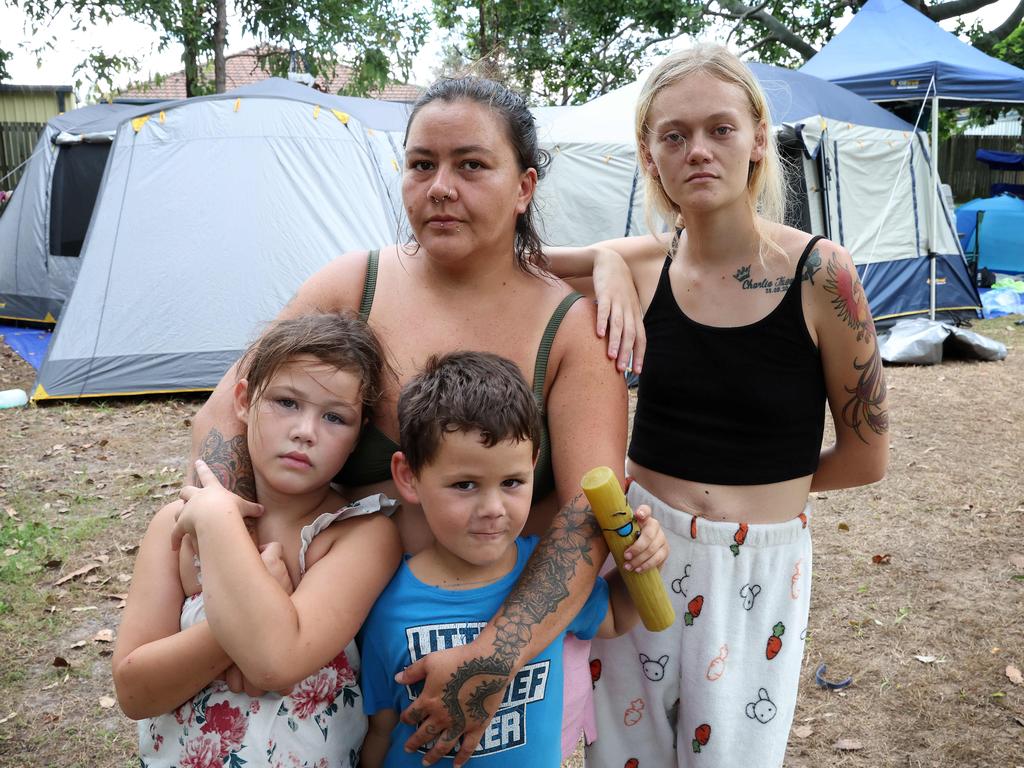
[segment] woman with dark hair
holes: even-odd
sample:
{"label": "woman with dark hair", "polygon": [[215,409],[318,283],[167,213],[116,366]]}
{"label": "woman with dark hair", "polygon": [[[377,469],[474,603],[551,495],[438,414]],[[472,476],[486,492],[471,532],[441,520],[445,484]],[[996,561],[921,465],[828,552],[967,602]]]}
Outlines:
{"label": "woman with dark hair", "polygon": [[[600,340],[594,336],[595,308],[545,270],[533,218],[533,193],[548,160],[539,148],[532,116],[521,98],[494,82],[464,77],[435,83],[415,105],[406,132],[402,198],[413,241],[368,252],[346,252],[310,278],[280,315],[284,318],[310,311],[358,310],[380,337],[396,373],[339,479],[354,499],[379,490],[394,495],[389,468],[398,437],[396,404],[401,385],[418,372],[429,357],[459,350],[491,351],[513,360],[523,371],[543,409],[544,429],[536,468],[534,504],[524,533],[544,535],[521,580],[500,611],[472,643],[426,656],[407,670],[402,681],[411,684],[426,675],[425,689],[404,717],[421,725],[409,742],[411,749],[436,739],[426,759],[436,761],[465,733],[457,765],[467,760],[517,669],[563,630],[585,600],[607,551],[579,491],[579,480],[592,466],[607,465],[622,473],[626,435],[626,392],[622,378],[605,358]],[[221,480],[240,493],[252,485],[244,438],[226,397],[236,374],[230,370],[193,423],[193,456],[220,470]],[[585,649],[566,653],[566,697],[565,741],[574,746],[582,731],[585,699],[591,689]],[[406,552],[416,553],[431,540],[420,509],[406,505],[395,516]],[[633,565],[639,571],[658,565],[650,561]]]}

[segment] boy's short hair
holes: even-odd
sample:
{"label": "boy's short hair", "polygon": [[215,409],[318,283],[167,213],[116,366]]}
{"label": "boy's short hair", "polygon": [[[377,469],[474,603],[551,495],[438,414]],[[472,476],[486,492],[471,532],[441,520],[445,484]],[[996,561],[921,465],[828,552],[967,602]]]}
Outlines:
{"label": "boy's short hair", "polygon": [[539,407],[518,366],[503,357],[485,352],[457,352],[440,357],[432,355],[423,370],[403,387],[398,403],[400,447],[414,474],[434,460],[445,433],[480,431],[484,447],[491,447],[500,442],[531,440],[534,459],[539,449],[541,424]]}
{"label": "boy's short hair", "polygon": [[353,313],[347,312],[314,312],[273,322],[248,349],[238,363],[238,376],[247,380],[250,403],[257,402],[278,370],[291,359],[301,355],[313,356],[321,362],[357,376],[360,381],[360,393],[364,416],[368,416],[381,397],[386,380],[393,375],[380,342],[366,323]]}

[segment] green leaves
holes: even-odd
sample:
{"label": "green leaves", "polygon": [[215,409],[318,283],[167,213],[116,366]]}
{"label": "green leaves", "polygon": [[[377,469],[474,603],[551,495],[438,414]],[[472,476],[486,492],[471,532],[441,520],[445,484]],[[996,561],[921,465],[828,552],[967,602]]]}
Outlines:
{"label": "green leaves", "polygon": [[[274,74],[286,75],[294,56],[301,60],[304,70],[330,80],[337,66],[353,66],[353,77],[346,91],[363,96],[397,79],[407,79],[414,59],[429,31],[429,14],[423,10],[409,10],[404,0],[315,0],[301,5],[278,0],[240,0],[235,5],[240,23],[228,32],[248,32],[265,46],[266,67]],[[12,0],[26,14],[34,38],[41,40],[51,20],[62,12],[72,16],[76,30],[88,35],[90,28],[126,17],[151,27],[160,35],[158,46],[161,50],[174,43],[184,46],[183,60],[189,96],[214,92],[212,65],[217,4],[226,0]],[[111,90],[117,73],[139,71],[138,59],[94,47],[74,72],[85,75],[99,89]],[[0,47],[0,80],[7,76],[5,64],[12,54]]]}
{"label": "green leaves", "polygon": [[452,33],[463,64],[475,62],[474,71],[501,79],[536,103],[581,103],[635,78],[655,54],[666,52],[673,40],[683,34],[699,32],[706,23],[692,3],[676,0],[611,0],[597,4],[586,0],[518,0],[481,0],[471,3],[454,0],[434,0],[435,22]]}
{"label": "green leaves", "polygon": [[241,0],[238,6],[244,30],[269,47],[264,57],[267,68],[274,74],[285,75],[293,57],[299,57],[305,70],[314,76],[322,75],[328,80],[339,65],[351,66],[354,70],[345,92],[354,95],[366,95],[397,79],[408,78],[413,58],[422,46],[429,28],[428,14],[422,10],[409,11],[405,4],[388,0],[326,0],[300,5],[270,0]]}

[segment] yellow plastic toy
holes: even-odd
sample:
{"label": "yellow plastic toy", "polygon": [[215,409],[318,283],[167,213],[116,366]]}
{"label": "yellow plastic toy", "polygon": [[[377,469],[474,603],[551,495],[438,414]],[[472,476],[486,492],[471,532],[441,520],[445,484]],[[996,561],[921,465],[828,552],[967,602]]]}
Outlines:
{"label": "yellow plastic toy", "polygon": [[638,573],[624,569],[623,553],[640,535],[634,514],[613,471],[608,467],[602,466],[591,470],[584,475],[581,485],[643,623],[646,629],[653,632],[665,630],[675,622],[675,613],[667,594],[660,572],[656,569]]}

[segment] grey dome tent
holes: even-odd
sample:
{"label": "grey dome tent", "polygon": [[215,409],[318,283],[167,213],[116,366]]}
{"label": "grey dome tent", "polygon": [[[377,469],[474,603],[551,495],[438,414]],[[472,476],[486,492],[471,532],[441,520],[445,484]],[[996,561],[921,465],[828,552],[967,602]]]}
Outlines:
{"label": "grey dome tent", "polygon": [[211,389],[264,324],[273,318],[305,278],[342,252],[395,241],[399,226],[399,154],[392,133],[405,127],[409,106],[327,95],[288,81],[271,79],[224,94],[153,106],[118,126],[81,256],[77,281],[65,305],[33,391],[34,400]]}
{"label": "grey dome tent", "polygon": [[77,277],[80,264],[80,254],[117,124],[141,110],[136,106],[104,103],[80,108],[53,118],[47,123],[26,163],[19,183],[0,218],[0,319],[52,323],[56,321]]}
{"label": "grey dome tent", "polygon": [[[953,254],[940,268],[939,310],[947,314],[976,316],[981,305],[956,238],[950,210],[939,207],[937,226],[932,230],[931,168],[920,137],[908,123],[859,96],[819,78],[782,68],[751,62],[751,68],[769,99],[773,126],[791,171],[790,184],[796,206],[791,224],[811,232],[825,234],[849,249],[860,272],[875,319],[887,322],[905,316],[929,313],[928,272],[933,238],[940,253]],[[552,157],[548,173],[538,189],[541,224],[547,241],[556,246],[590,242],[647,232],[642,188],[637,171],[633,120],[642,79],[580,106],[536,109],[541,139]]]}

